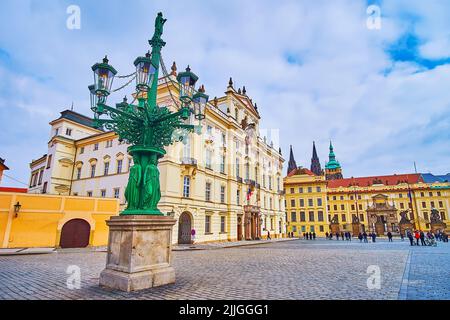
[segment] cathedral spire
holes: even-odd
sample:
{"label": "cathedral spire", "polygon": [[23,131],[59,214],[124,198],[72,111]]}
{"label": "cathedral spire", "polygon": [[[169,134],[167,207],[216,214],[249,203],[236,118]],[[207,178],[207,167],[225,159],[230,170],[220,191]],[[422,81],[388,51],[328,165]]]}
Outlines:
{"label": "cathedral spire", "polygon": [[319,159],[317,153],[315,145],[315,143],[313,140],[313,149],[311,163],[311,168],[310,168],[313,173],[318,176],[322,175],[322,171]]}
{"label": "cathedral spire", "polygon": [[293,152],[292,145],[290,145],[290,154],[289,158],[287,174],[289,174],[292,170],[297,169],[297,165],[294,158]]}

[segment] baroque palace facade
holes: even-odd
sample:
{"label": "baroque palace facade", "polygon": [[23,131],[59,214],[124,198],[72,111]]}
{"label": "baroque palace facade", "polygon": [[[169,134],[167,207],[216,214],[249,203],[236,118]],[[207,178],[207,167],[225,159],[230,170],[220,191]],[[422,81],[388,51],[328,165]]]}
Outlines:
{"label": "baroque palace facade", "polygon": [[326,232],[350,232],[355,235],[359,232],[376,232],[380,234],[386,234],[389,230],[394,234],[400,232],[399,224],[403,215],[411,224],[411,229],[431,230],[432,210],[439,213],[439,217],[447,226],[447,231],[450,226],[449,214],[450,204],[450,175],[442,176],[435,176],[431,174],[397,174],[386,176],[347,178],[343,179],[341,166],[336,159],[333,147],[330,143],[330,155],[324,171],[322,170],[317,155],[315,144],[313,144],[313,153],[310,170],[305,168],[297,167],[291,146],[288,173],[284,180],[286,208],[287,231],[299,236],[306,232],[314,232],[320,236],[324,236]]}
{"label": "baroque palace facade", "polygon": [[[272,143],[268,143],[259,133],[260,116],[257,107],[248,96],[245,88],[236,90],[231,79],[224,96],[214,99],[208,104],[201,132],[189,133],[183,140],[166,148],[167,154],[159,163],[162,196],[159,205],[161,211],[174,216],[178,221],[173,230],[173,243],[181,243],[240,240],[265,238],[269,232],[272,237],[282,237],[286,232],[282,169],[284,160],[280,150],[275,150]],[[81,197],[118,198],[122,209],[126,206],[124,194],[132,159],[127,152],[128,145],[120,141],[114,132],[106,132],[95,129],[91,118],[66,109],[60,117],[50,123],[51,131],[47,153],[30,164],[31,173],[29,193],[42,193]],[[176,85],[176,67],[174,63],[169,78],[160,78],[158,85],[158,104],[167,106],[173,110],[178,102],[179,89]]]}

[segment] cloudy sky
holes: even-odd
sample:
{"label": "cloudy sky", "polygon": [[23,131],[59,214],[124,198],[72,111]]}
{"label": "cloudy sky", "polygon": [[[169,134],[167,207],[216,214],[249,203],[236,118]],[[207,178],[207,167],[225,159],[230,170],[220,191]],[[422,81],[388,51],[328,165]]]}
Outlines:
{"label": "cloudy sky", "polygon": [[[90,66],[107,54],[111,62],[122,75],[132,73],[134,59],[148,50],[147,40],[152,36],[156,13],[161,10],[167,19],[163,38],[168,42],[162,53],[167,65],[176,60],[179,70],[189,64],[212,97],[222,95],[231,75],[236,87],[246,86],[248,95],[257,103],[262,117],[262,128],[279,129],[282,151],[287,158],[289,145],[293,145],[298,165],[309,166],[313,139],[316,143],[322,165],[327,161],[329,140],[333,141],[335,152],[346,177],[414,172],[414,160],[420,172],[450,173],[450,34],[450,1],[396,0],[373,1],[367,0],[287,1],[238,0],[234,1],[196,0],[183,1],[115,0],[0,0],[0,157],[5,158],[11,170],[5,174],[27,184],[29,177],[29,162],[46,153],[49,136],[49,121],[58,117],[60,111],[70,108],[73,102],[75,111],[90,115],[87,87],[93,80]],[[67,7],[77,4],[81,11],[81,29],[67,29]],[[381,29],[368,28],[376,13],[367,14],[367,7],[375,4],[381,9]],[[23,186],[18,182],[6,177],[1,185]]]}

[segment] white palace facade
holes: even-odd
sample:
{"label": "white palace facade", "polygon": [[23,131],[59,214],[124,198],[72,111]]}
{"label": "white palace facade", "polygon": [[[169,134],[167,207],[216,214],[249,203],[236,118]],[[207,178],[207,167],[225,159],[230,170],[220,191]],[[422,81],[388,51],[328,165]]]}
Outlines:
{"label": "white palace facade", "polygon": [[[259,125],[260,117],[257,107],[247,95],[245,88],[236,90],[231,80],[223,97],[211,99],[206,110],[206,118],[202,124],[202,132],[190,133],[183,142],[178,142],[166,148],[167,155],[159,162],[162,195],[159,205],[161,211],[174,216],[178,222],[173,229],[173,243],[180,243],[247,240],[265,238],[269,232],[272,238],[285,236],[286,228],[282,172],[283,160],[280,150],[276,150],[266,139],[261,137]],[[28,193],[45,193],[87,197],[119,198],[122,210],[126,205],[124,194],[132,159],[127,152],[129,145],[120,141],[114,132],[106,132],[93,128],[93,119],[70,110],[62,111],[59,118],[50,122],[51,130],[47,153],[30,164],[31,175]],[[169,77],[160,79],[158,87],[158,104],[167,106],[174,111],[179,91],[176,84],[176,72],[174,68]]]}

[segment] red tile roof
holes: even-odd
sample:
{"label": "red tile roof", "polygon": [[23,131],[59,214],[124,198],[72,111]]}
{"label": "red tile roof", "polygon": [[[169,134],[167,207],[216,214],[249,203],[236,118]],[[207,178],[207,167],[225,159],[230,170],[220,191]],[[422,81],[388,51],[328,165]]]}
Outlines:
{"label": "red tile roof", "polygon": [[349,186],[355,185],[361,187],[365,187],[370,186],[374,184],[381,184],[391,186],[396,185],[402,182],[406,182],[412,184],[420,182],[424,182],[420,174],[396,174],[392,175],[382,176],[362,177],[350,178],[336,180],[332,180],[328,181],[328,188],[351,187]]}
{"label": "red tile roof", "polygon": [[316,175],[310,170],[305,168],[296,168],[298,169],[294,169],[286,176],[291,177],[295,175],[302,175],[306,174],[312,176]]}
{"label": "red tile roof", "polygon": [[0,192],[10,192],[23,193],[27,193],[27,189],[26,188],[22,188],[6,187],[0,187]]}

